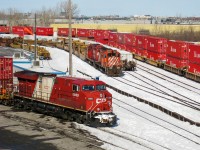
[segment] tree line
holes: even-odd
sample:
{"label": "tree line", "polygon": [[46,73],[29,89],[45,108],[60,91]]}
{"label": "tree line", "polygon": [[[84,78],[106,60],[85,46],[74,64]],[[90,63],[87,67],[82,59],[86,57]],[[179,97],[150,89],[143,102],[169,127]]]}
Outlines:
{"label": "tree line", "polygon": [[[33,25],[34,23],[34,15],[36,12],[37,18],[37,24],[40,26],[48,26],[55,21],[55,19],[59,18],[63,18],[65,19],[69,18],[69,0],[65,0],[58,3],[57,4],[55,7],[51,8],[47,8],[44,6],[36,11],[33,11],[29,13],[25,13],[15,8],[9,8],[5,10],[0,10],[0,20],[9,26],[22,25]],[[72,4],[72,14],[73,16],[77,16],[79,13],[79,9],[77,4],[73,3]]]}

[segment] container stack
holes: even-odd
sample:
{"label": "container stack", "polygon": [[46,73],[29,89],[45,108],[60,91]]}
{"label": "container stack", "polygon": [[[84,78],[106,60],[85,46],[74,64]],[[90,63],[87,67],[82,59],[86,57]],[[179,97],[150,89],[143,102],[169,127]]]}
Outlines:
{"label": "container stack", "polygon": [[165,39],[160,38],[156,37],[147,37],[147,61],[157,62],[156,63],[156,64],[161,63],[165,63],[166,61],[166,52],[167,40]]}
{"label": "container stack", "polygon": [[13,58],[4,56],[0,56],[0,99],[8,99],[10,94],[8,93],[11,93],[13,88]]}
{"label": "container stack", "polygon": [[174,68],[176,68],[180,70],[184,70],[187,69],[188,63],[188,43],[183,41],[168,41],[168,44],[166,54],[166,64]]}
{"label": "container stack", "polygon": [[200,76],[200,45],[190,44],[189,47],[189,59],[188,68],[188,72],[189,72],[196,75]]}

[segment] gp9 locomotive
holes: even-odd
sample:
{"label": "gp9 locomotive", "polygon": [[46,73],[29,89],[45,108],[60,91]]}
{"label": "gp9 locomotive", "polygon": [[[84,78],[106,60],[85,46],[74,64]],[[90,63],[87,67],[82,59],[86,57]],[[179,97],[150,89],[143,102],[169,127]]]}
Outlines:
{"label": "gp9 locomotive", "polygon": [[18,79],[19,85],[14,95],[14,102],[15,106],[44,112],[60,116],[65,119],[72,121],[75,121],[79,123],[83,123],[94,126],[105,125],[111,126],[116,124],[116,116],[112,110],[112,95],[106,89],[106,85],[104,82],[97,80],[87,80],[85,79],[66,76],[61,77],[57,77],[51,74],[40,73],[25,71],[15,73],[15,75]]}

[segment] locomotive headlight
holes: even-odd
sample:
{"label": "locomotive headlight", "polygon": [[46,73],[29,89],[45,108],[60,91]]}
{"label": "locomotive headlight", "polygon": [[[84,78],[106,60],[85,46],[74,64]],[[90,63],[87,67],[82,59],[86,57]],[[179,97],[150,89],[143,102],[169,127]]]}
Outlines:
{"label": "locomotive headlight", "polygon": [[103,94],[100,94],[100,98],[104,97],[103,96]]}
{"label": "locomotive headlight", "polygon": [[88,100],[93,100],[93,98],[88,98]]}
{"label": "locomotive headlight", "polygon": [[100,108],[97,108],[98,113],[100,110]]}

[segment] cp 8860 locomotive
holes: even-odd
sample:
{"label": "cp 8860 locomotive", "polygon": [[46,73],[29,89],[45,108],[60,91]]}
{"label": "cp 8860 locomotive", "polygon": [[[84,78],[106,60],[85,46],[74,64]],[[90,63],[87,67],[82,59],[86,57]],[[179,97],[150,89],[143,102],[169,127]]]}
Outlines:
{"label": "cp 8860 locomotive", "polygon": [[80,78],[68,77],[69,76],[61,77],[56,77],[55,75],[47,74],[40,74],[33,72],[25,71],[15,73],[15,75],[18,79],[19,83],[18,89],[14,95],[14,103],[16,106],[34,110],[38,110],[46,113],[50,113],[58,115],[65,119],[78,122],[79,123],[83,123],[94,126],[105,125],[111,126],[116,124],[116,115],[112,111],[112,95],[106,89],[106,85],[104,82],[96,80],[88,80]]}

